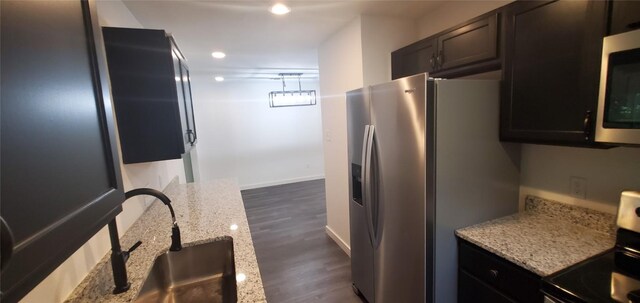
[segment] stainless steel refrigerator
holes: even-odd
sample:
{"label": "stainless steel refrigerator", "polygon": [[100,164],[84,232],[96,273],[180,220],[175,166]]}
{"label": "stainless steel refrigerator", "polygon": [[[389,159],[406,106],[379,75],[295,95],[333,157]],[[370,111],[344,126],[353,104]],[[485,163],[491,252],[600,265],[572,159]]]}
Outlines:
{"label": "stainless steel refrigerator", "polygon": [[421,74],[348,92],[347,99],[350,183],[350,223],[352,276],[354,287],[371,303],[410,302],[457,302],[457,248],[454,231],[459,228],[517,212],[518,208],[519,146],[499,142],[499,80],[433,80]]}

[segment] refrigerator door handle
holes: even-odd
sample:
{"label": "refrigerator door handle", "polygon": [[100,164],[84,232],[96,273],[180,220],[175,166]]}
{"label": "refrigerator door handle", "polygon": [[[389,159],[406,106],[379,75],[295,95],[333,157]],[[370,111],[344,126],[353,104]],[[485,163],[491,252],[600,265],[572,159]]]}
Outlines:
{"label": "refrigerator door handle", "polygon": [[364,172],[364,179],[365,177],[363,196],[366,196],[365,206],[367,226],[372,246],[376,248],[376,234],[375,234],[373,221],[374,213],[373,206],[377,199],[377,195],[372,191],[373,189],[372,183],[378,183],[376,182],[372,182],[372,178],[375,178],[372,167],[373,153],[374,144],[375,128],[373,125],[369,125],[368,128],[366,143],[366,150],[363,154],[364,164],[365,169]]}
{"label": "refrigerator door handle", "polygon": [[366,156],[368,137],[369,129],[369,125],[365,125],[363,139],[362,143],[361,160],[361,187],[362,203],[365,208],[368,203],[367,200],[367,167]]}
{"label": "refrigerator door handle", "polygon": [[365,209],[365,215],[366,219],[367,231],[371,245],[375,244],[374,243],[374,238],[372,222],[370,219],[371,209],[371,198],[369,194],[370,186],[370,158],[369,154],[370,150],[369,148],[370,144],[371,133],[373,130],[373,125],[365,125],[362,150],[362,165],[361,163],[362,171],[362,176],[361,174],[362,182],[362,197],[363,205]]}
{"label": "refrigerator door handle", "polygon": [[382,217],[384,204],[380,203],[379,184],[379,173],[377,147],[376,149],[377,136],[373,124],[369,129],[369,135],[367,153],[367,165],[368,163],[367,172],[368,175],[367,180],[368,188],[367,195],[369,203],[368,221],[370,222],[373,249],[376,249],[380,244],[382,233]]}

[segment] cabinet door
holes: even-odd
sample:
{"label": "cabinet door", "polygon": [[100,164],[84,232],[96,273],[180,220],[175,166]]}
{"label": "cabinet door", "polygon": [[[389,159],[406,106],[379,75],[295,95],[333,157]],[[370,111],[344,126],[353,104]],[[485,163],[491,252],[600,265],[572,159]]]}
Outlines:
{"label": "cabinet door", "polygon": [[540,277],[479,247],[462,240],[458,239],[458,264],[460,271],[469,274],[483,284],[518,302],[525,303],[538,303],[542,301],[542,294],[540,291]]}
{"label": "cabinet door", "polygon": [[498,14],[493,15],[452,30],[437,37],[438,54],[436,58],[438,69],[443,70],[498,58]]}
{"label": "cabinet door", "polygon": [[[124,199],[114,132],[110,92],[103,51],[102,37],[94,10],[95,2],[78,1],[1,1],[1,75],[2,79],[1,144],[1,215],[13,233],[13,255],[1,274],[1,302],[16,302],[41,281],[121,211],[121,204]],[[10,245],[7,237],[2,237],[3,253]]]}
{"label": "cabinet door", "polygon": [[189,127],[187,119],[187,107],[185,101],[184,83],[188,81],[187,76],[183,74],[181,61],[179,57],[179,53],[175,48],[172,52],[173,68],[175,75],[176,85],[177,99],[177,103],[179,111],[179,116],[181,129],[180,129],[182,141],[184,145],[184,152],[188,152],[191,146],[190,141]]}
{"label": "cabinet door", "polygon": [[181,67],[183,92],[184,92],[185,109],[186,115],[187,131],[189,142],[192,146],[195,145],[197,137],[195,122],[193,104],[190,80],[191,80],[190,76],[189,71],[186,65],[182,61]]}
{"label": "cabinet door", "polygon": [[610,26],[610,30],[609,34],[613,35],[621,33],[632,30],[640,29],[640,1],[615,0],[612,3],[611,19]]}
{"label": "cabinet door", "polygon": [[559,1],[553,2],[524,1],[511,3],[506,10],[506,38],[507,44],[503,71],[504,81],[501,108],[501,139],[510,141],[557,144],[582,146],[592,144],[595,114],[598,94],[602,40],[606,31],[607,3],[603,1]]}
{"label": "cabinet door", "polygon": [[513,301],[488,285],[484,283],[462,270],[459,270],[458,275],[458,303],[516,303]]}
{"label": "cabinet door", "polygon": [[396,79],[421,73],[430,72],[434,71],[435,67],[436,39],[424,39],[408,46],[392,52],[392,79]]}
{"label": "cabinet door", "polygon": [[175,159],[179,159],[185,151],[185,145],[190,147],[186,134],[186,124],[181,125],[184,114],[183,102],[178,102],[178,96],[182,96],[181,76],[178,63],[175,68],[172,59],[172,43],[163,30],[116,28],[104,27],[103,32],[105,37],[106,49],[119,133],[124,164]]}

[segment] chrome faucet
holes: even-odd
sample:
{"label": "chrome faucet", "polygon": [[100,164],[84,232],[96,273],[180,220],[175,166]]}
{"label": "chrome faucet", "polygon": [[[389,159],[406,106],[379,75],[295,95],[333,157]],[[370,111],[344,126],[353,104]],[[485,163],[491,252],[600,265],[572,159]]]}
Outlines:
{"label": "chrome faucet", "polygon": [[[127,276],[126,267],[126,263],[131,253],[143,242],[139,241],[126,251],[121,250],[115,216],[108,224],[112,248],[111,261],[115,286],[113,293],[116,294],[126,292],[130,287]],[[164,194],[158,190],[147,188],[140,188],[129,191],[125,193],[125,201],[132,197],[140,195],[150,195],[155,197],[168,207],[172,218],[172,230],[170,251],[179,251],[182,249],[180,232],[175,215],[170,199]]]}

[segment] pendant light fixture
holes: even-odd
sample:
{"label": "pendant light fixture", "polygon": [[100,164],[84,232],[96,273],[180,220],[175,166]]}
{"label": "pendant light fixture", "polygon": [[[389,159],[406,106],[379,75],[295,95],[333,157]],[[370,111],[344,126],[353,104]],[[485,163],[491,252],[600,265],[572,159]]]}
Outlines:
{"label": "pendant light fixture", "polygon": [[[269,93],[269,106],[273,108],[276,107],[305,106],[316,105],[316,90],[302,90],[301,85],[301,79],[302,73],[280,73],[277,79],[282,81],[282,91],[273,91]],[[298,85],[298,90],[293,90],[287,91],[285,79],[288,78],[296,78],[297,76],[299,87]]]}

